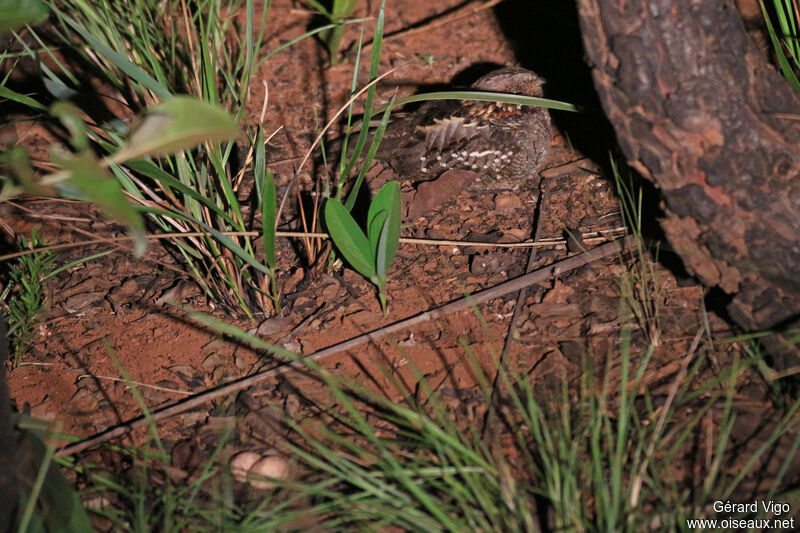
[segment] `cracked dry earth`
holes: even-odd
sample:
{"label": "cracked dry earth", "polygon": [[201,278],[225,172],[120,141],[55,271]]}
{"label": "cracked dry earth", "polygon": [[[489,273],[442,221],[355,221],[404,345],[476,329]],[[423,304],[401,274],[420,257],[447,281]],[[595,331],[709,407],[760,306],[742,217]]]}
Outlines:
{"label": "cracked dry earth", "polygon": [[[121,376],[121,366],[136,383],[148,407],[154,409],[270,366],[269,356],[232,344],[186,320],[168,302],[211,312],[269,341],[305,355],[523,274],[528,250],[402,244],[388,279],[390,317],[384,320],[372,285],[350,269],[306,271],[300,243],[281,240],[278,259],[285,313],[250,324],[213,308],[172,257],[156,243],[141,262],[122,250],[64,272],[47,284],[50,311],[22,365],[8,375],[13,398],[35,416],[56,422],[63,432],[85,437],[139,415],[141,410]],[[540,2],[540,8],[509,0],[492,9],[475,10],[476,3],[389,1],[382,71],[398,69],[378,87],[381,101],[446,84],[468,85],[490,66],[520,64],[547,77],[546,96],[592,107],[591,82],[581,61],[582,51],[574,17],[557,2]],[[417,196],[423,207],[410,206],[403,236],[482,242],[511,242],[609,230],[622,226],[612,177],[604,166],[611,137],[606,125],[593,116],[553,112],[554,136],[540,186],[521,183],[512,188],[441,187]],[[619,377],[618,349],[621,315],[626,312],[619,285],[637,259],[633,255],[611,257],[530,288],[508,358],[512,366],[538,382],[557,382],[564,373],[575,376],[590,357]],[[467,310],[445,316],[325,359],[322,366],[381,391],[392,391],[380,366],[413,383],[415,368],[443,398],[461,424],[468,424],[487,410],[466,360],[470,352],[490,375],[508,332],[516,300],[514,293]],[[279,189],[288,185],[293,166],[317,134],[315,115],[330,117],[348,98],[353,61],[331,67],[317,41],[304,40],[266,61],[253,85],[248,116],[257,121],[264,97],[264,81],[270,87],[264,130],[282,128],[268,146]],[[233,397],[226,397],[160,422],[165,444],[188,443],[201,450],[211,448],[231,424],[235,424],[234,448],[262,450],[281,447],[282,430],[275,422],[274,409],[297,419],[312,416],[333,402],[310,377],[290,372]],[[696,332],[705,325],[703,288],[679,281],[669,269],[655,263],[655,282],[644,288],[658,304],[661,338],[644,381],[655,396],[665,392]],[[113,237],[119,229],[82,203],[28,199],[6,207],[2,219],[20,234],[39,224],[48,242],[72,242],[95,236]],[[268,29],[270,49],[304,33],[310,16],[287,1],[275,1]],[[536,252],[531,267],[535,269],[574,254],[582,239],[570,239],[570,246],[543,247]],[[641,323],[633,331],[634,354],[644,349],[653,324]],[[59,253],[62,264],[109,247],[96,245]],[[519,10],[533,17],[538,33],[523,32],[514,23]],[[536,50],[549,33],[563,36],[558,52]],[[725,322],[710,313],[706,319],[714,335],[729,336]],[[718,345],[716,359],[723,366],[734,357],[736,345]],[[307,191],[323,169],[305,169],[300,184]],[[765,405],[752,401],[753,428]],[[147,435],[137,430],[124,442],[141,442]],[[377,166],[370,174],[384,181],[388,171]],[[189,471],[191,459],[176,460],[176,468]],[[345,44],[358,38],[357,28],[345,34]]]}

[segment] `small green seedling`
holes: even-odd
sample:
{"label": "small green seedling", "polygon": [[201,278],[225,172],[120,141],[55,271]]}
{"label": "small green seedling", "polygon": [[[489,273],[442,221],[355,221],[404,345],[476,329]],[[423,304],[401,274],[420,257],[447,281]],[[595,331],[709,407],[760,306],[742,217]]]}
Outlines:
{"label": "small green seedling", "polygon": [[[8,334],[14,351],[14,367],[19,366],[24,352],[35,337],[35,331],[47,312],[47,300],[44,288],[44,280],[52,274],[55,257],[50,251],[43,251],[19,257],[15,263],[8,268],[8,282],[0,297],[0,302],[4,302],[9,328]],[[36,249],[46,245],[37,235],[38,226],[32,232],[30,241],[20,236],[20,244],[23,249]],[[6,364],[4,360],[0,364]]]}
{"label": "small green seedling", "polygon": [[363,232],[344,205],[338,199],[330,198],[325,205],[325,221],[331,238],[343,256],[354,269],[377,286],[379,298],[384,316],[388,315],[387,302],[385,289],[387,272],[395,256],[398,247],[401,227],[401,210],[400,187],[396,182],[388,182],[378,193],[369,207],[367,221],[367,235]]}
{"label": "small green seedling", "polygon": [[332,64],[339,64],[338,50],[346,27],[342,24],[351,16],[356,6],[357,0],[334,0],[330,10],[316,0],[308,0],[312,5],[333,24],[338,25],[320,33],[320,37],[325,44],[328,50]]}
{"label": "small green seedling", "polygon": [[428,67],[432,67],[436,60],[436,59],[434,55],[428,54],[416,53],[415,56],[422,60]]}

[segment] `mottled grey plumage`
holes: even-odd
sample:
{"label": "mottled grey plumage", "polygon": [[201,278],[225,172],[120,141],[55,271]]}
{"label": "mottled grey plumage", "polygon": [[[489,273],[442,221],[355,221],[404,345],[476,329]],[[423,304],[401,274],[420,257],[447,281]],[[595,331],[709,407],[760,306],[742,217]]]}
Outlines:
{"label": "mottled grey plumage", "polygon": [[[545,108],[490,102],[442,100],[428,102],[407,118],[389,124],[376,157],[389,163],[399,175],[413,180],[433,179],[448,169],[472,170],[487,177],[515,183],[534,178],[547,153],[552,136],[550,116]],[[497,70],[485,75],[471,86],[476,90],[541,97],[543,80],[533,72],[521,68],[511,67]]]}

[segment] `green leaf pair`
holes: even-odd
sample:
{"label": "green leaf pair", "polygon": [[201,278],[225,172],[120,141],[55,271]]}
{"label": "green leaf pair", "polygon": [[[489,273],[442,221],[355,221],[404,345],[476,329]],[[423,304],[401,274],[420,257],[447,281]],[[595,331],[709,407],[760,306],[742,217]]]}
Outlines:
{"label": "green leaf pair", "polygon": [[396,182],[390,182],[383,186],[370,205],[367,220],[367,231],[366,236],[345,206],[338,199],[330,198],[325,205],[325,221],[331,238],[343,256],[355,270],[368,279],[378,287],[380,300],[383,311],[387,313],[385,289],[387,272],[396,254],[399,243],[401,224],[401,210],[400,187]]}

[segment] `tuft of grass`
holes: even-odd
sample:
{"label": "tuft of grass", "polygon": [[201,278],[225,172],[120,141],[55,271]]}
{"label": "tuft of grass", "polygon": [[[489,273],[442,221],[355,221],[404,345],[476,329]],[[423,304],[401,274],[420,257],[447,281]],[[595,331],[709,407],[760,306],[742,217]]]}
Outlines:
{"label": "tuft of grass", "polygon": [[[0,299],[5,305],[9,328],[8,333],[13,352],[13,362],[14,368],[19,365],[25,352],[36,335],[36,329],[43,319],[47,309],[47,299],[44,287],[45,280],[53,274],[55,255],[51,252],[44,250],[39,252],[19,257],[16,262],[8,266],[8,282],[0,295]],[[38,228],[33,228],[30,239],[20,236],[20,248],[36,249],[47,245],[37,236]]]}
{"label": "tuft of grass", "polygon": [[621,173],[614,158],[610,157],[610,161],[620,201],[620,211],[624,224],[636,238],[635,261],[626,274],[619,281],[624,304],[648,339],[658,344],[661,333],[659,321],[659,307],[663,297],[655,267],[658,255],[658,249],[650,250],[645,243],[642,234],[642,190],[636,186],[630,173]]}
{"label": "tuft of grass", "polygon": [[[273,482],[274,488],[259,493],[233,481],[222,457],[234,434],[225,432],[194,476],[186,480],[172,479],[166,453],[155,422],[150,423],[151,445],[136,450],[115,448],[126,467],[111,472],[102,467],[66,462],[85,482],[81,499],[92,502],[91,512],[107,518],[118,531],[168,531],[197,530],[252,531],[309,529],[348,531],[395,529],[411,531],[684,531],[689,519],[716,518],[710,502],[731,499],[778,443],[789,439],[791,448],[766,491],[776,501],[787,498],[783,483],[800,441],[800,400],[792,399],[772,432],[747,456],[731,439],[737,422],[735,405],[739,384],[747,380],[753,362],[738,359],[709,378],[706,369],[713,364],[713,340],[698,333],[663,395],[653,396],[644,384],[656,346],[651,340],[638,356],[631,340],[635,321],[623,323],[618,347],[607,353],[604,368],[597,368],[589,357],[577,377],[563,376],[559,386],[535,385],[528,376],[509,368],[499,368],[504,392],[497,406],[502,432],[484,436],[477,415],[443,400],[420,370],[411,365],[409,383],[384,368],[385,388],[379,392],[325,370],[313,361],[305,361],[305,374],[317,378],[330,400],[317,416],[301,420],[284,419],[288,435],[281,450],[290,453],[296,466],[292,479]],[[238,341],[296,362],[302,358],[206,315],[192,313],[196,320]],[[467,347],[464,361],[478,384],[483,402],[492,402],[491,379]],[[140,401],[133,382],[119,369]],[[720,429],[710,433],[708,422]]]}
{"label": "tuft of grass", "polygon": [[781,70],[784,76],[796,90],[800,92],[800,80],[798,76],[800,72],[800,11],[797,0],[772,0],[772,11],[768,12],[763,0],[759,0],[769,36]]}
{"label": "tuft of grass", "polygon": [[[55,59],[52,71],[43,64],[41,56],[56,57],[37,34],[41,50],[26,49],[31,57],[42,65],[48,87],[62,87],[66,95],[80,91],[77,72],[88,68],[99,75],[99,81],[123,106],[122,116],[108,117],[101,102],[81,108],[92,122],[88,134],[94,150],[109,154],[106,163],[130,199],[158,230],[179,233],[199,230],[207,235],[201,238],[175,238],[171,242],[210,299],[248,317],[275,312],[279,302],[274,253],[263,254],[263,250],[274,250],[274,234],[257,226],[265,217],[253,217],[253,210],[269,209],[270,187],[265,200],[262,194],[266,179],[263,134],[258,127],[248,128],[241,163],[236,162],[237,145],[230,141],[217,141],[198,135],[193,144],[201,143],[197,149],[180,149],[177,154],[146,157],[154,126],[169,133],[170,124],[163,113],[161,123],[143,121],[130,137],[133,142],[122,143],[130,129],[120,120],[160,102],[176,112],[181,94],[189,94],[209,105],[230,109],[239,122],[244,116],[252,77],[264,57],[262,45],[270,2],[266,2],[259,13],[253,0],[213,1],[197,4],[180,1],[128,0],[117,2],[67,0],[50,3],[59,37],[80,56],[83,66]],[[241,187],[246,172],[258,173],[258,198],[244,196]],[[255,231],[273,242],[257,246],[253,237],[242,234]]]}
{"label": "tuft of grass", "polygon": [[[605,369],[597,369],[588,357],[577,381],[563,376],[559,390],[532,384],[528,376],[507,368],[500,369],[506,394],[498,406],[505,434],[482,435],[477,418],[444,402],[419,370],[411,366],[412,384],[401,382],[390,369],[383,370],[388,387],[378,393],[307,362],[306,371],[320,381],[331,400],[318,417],[302,421],[285,419],[289,433],[285,446],[299,465],[292,480],[275,483],[276,488],[238,500],[226,474],[211,462],[203,468],[202,481],[187,488],[159,481],[159,491],[141,481],[135,491],[124,478],[93,485],[104,502],[125,502],[125,513],[113,516],[114,504],[104,511],[123,531],[135,515],[141,527],[153,527],[171,511],[170,521],[197,528],[222,527],[232,531],[312,525],[321,530],[401,529],[411,531],[603,531],[684,531],[690,518],[715,518],[710,502],[732,498],[745,479],[756,471],[771,447],[800,428],[800,400],[792,400],[774,431],[747,457],[730,442],[736,422],[735,402],[738,384],[745,380],[751,365],[739,359],[709,379],[700,374],[711,362],[713,343],[698,333],[669,386],[666,397],[653,397],[643,384],[656,346],[652,341],[636,356],[630,338],[635,321],[623,325],[618,349],[607,354]],[[295,361],[297,356],[211,318],[194,314],[194,318],[239,340]],[[492,401],[490,378],[467,348],[465,360],[478,383],[484,402]],[[768,490],[770,497],[784,494],[782,484],[793,454],[788,455]],[[711,417],[720,430],[710,435],[705,424]],[[726,471],[735,454],[741,467]],[[135,501],[148,501],[147,511],[136,509]],[[705,461],[695,461],[699,445],[705,452]],[[148,477],[163,477],[155,463]],[[797,449],[800,438],[793,438],[792,448]]]}
{"label": "tuft of grass", "polygon": [[[721,498],[730,498],[747,476],[753,474],[769,445],[760,446],[746,461],[743,470],[723,471],[735,452],[729,439],[736,420],[733,404],[737,385],[744,377],[749,365],[738,362],[707,383],[696,383],[700,370],[709,363],[705,351],[686,353],[665,402],[660,404],[641,386],[656,344],[650,342],[643,356],[632,356],[629,325],[623,329],[619,353],[608,354],[608,366],[598,382],[591,364],[583,369],[577,394],[563,377],[560,394],[535,388],[528,377],[505,368],[504,379],[508,395],[500,409],[510,438],[483,439],[474,424],[459,423],[418,372],[417,395],[386,375],[404,401],[398,402],[332,376],[321,376],[341,408],[329,421],[303,427],[289,421],[297,435],[292,451],[313,473],[307,481],[294,487],[316,504],[308,510],[326,528],[350,530],[396,528],[412,531],[534,531],[540,529],[556,531],[683,531],[689,518],[715,517],[709,503]],[[712,412],[721,412],[718,433],[704,443],[709,452],[702,472],[693,473],[675,466],[691,463],[697,440],[706,437],[700,422]],[[798,429],[797,400],[769,438],[770,445]],[[488,378],[472,357],[471,371],[478,376],[488,402]],[[777,494],[782,487],[778,478],[770,490]],[[610,371],[612,361],[620,365],[621,373]]]}

